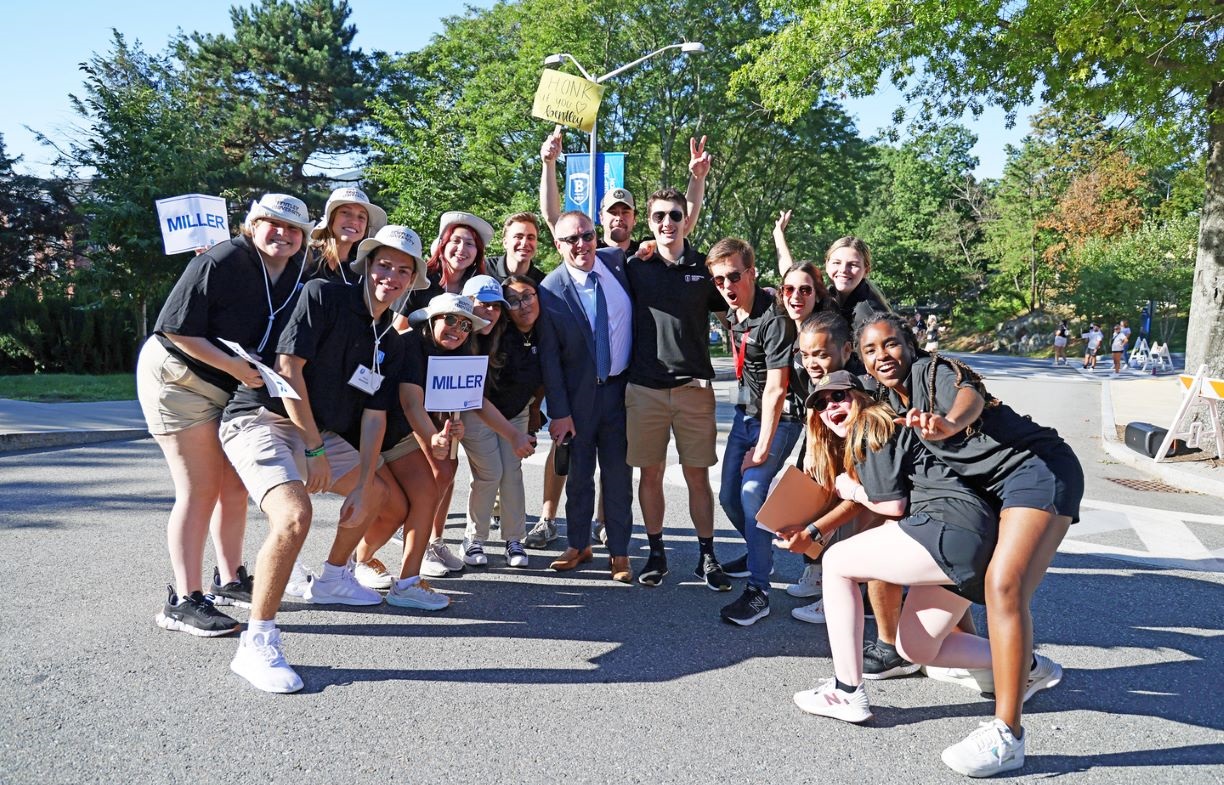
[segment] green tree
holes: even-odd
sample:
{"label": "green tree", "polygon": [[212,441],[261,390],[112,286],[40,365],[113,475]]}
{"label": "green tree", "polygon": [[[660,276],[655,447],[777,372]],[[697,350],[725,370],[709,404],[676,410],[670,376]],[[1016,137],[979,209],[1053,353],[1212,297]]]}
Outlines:
{"label": "green tree", "polygon": [[46,278],[65,272],[74,258],[80,218],[74,209],[69,183],[59,179],[44,179],[18,173],[14,167],[21,159],[7,157],[2,136],[0,136],[0,255],[0,298],[14,285],[37,284]]}
{"label": "green tree", "polygon": [[801,115],[826,88],[858,96],[870,95],[886,77],[924,105],[927,117],[940,113],[954,118],[992,102],[1010,113],[1038,98],[1061,107],[1082,108],[1103,116],[1129,116],[1143,130],[1181,140],[1197,139],[1207,162],[1187,348],[1187,366],[1207,363],[1217,375],[1224,373],[1224,157],[1224,62],[1224,14],[1217,3],[1188,0],[1153,3],[1125,2],[1109,4],[1085,0],[1029,0],[1023,3],[969,0],[865,0],[855,3],[830,3],[817,0],[761,0],[765,8],[783,21],[771,36],[745,44],[744,51],[752,60],[737,74],[738,84],[758,88],[766,106],[792,118]]}
{"label": "green tree", "polygon": [[327,178],[307,173],[307,167],[348,168],[340,157],[362,152],[361,133],[365,105],[378,81],[369,56],[351,46],[357,29],[346,23],[351,12],[346,0],[260,0],[255,6],[230,8],[234,36],[193,34],[175,43],[190,89],[206,99],[219,119],[219,144],[228,154],[243,158],[246,178],[260,190],[288,190],[305,198]]}

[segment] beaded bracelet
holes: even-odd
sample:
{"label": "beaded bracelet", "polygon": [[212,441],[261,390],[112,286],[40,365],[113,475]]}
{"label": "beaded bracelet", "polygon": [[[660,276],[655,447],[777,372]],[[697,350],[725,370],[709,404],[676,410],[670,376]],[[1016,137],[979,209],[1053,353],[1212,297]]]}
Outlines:
{"label": "beaded bracelet", "polygon": [[308,458],[320,457],[325,455],[325,444],[320,444],[317,448],[305,450],[305,456]]}

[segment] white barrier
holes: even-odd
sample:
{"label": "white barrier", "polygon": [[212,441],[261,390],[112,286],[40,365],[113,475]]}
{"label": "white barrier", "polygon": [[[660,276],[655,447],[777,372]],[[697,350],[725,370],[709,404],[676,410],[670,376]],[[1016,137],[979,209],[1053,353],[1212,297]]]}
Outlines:
{"label": "white barrier", "polygon": [[[1220,405],[1224,400],[1224,379],[1207,378],[1207,367],[1204,363],[1193,377],[1182,373],[1178,378],[1185,390],[1183,400],[1171,425],[1154,458],[1154,462],[1160,462],[1166,457],[1175,439],[1184,439],[1189,448],[1199,448],[1207,437],[1214,437],[1217,458],[1224,457],[1224,433],[1221,429]],[[1202,420],[1187,422],[1200,406],[1205,407],[1211,428],[1207,431]]]}

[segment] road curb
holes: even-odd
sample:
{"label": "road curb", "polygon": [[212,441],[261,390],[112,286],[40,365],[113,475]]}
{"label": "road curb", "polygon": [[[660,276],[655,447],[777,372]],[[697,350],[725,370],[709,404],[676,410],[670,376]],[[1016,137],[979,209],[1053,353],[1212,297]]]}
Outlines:
{"label": "road curb", "polygon": [[34,449],[45,449],[58,447],[73,446],[113,441],[142,439],[151,436],[146,429],[105,429],[86,431],[47,431],[0,433],[0,453]]}
{"label": "road curb", "polygon": [[1132,450],[1118,440],[1113,408],[1110,380],[1103,380],[1101,384],[1101,429],[1102,447],[1109,455],[1120,462],[1133,468],[1156,477],[1167,484],[1186,490],[1224,498],[1224,481],[1216,480],[1177,469],[1174,465],[1156,462]]}

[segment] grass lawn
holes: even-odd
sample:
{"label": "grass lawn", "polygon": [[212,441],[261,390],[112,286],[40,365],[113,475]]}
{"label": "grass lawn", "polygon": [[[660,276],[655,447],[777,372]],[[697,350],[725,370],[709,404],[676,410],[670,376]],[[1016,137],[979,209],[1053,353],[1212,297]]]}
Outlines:
{"label": "grass lawn", "polygon": [[82,402],[132,400],[136,399],[135,378],[131,373],[102,375],[44,374],[10,375],[0,376],[0,398],[40,402]]}

